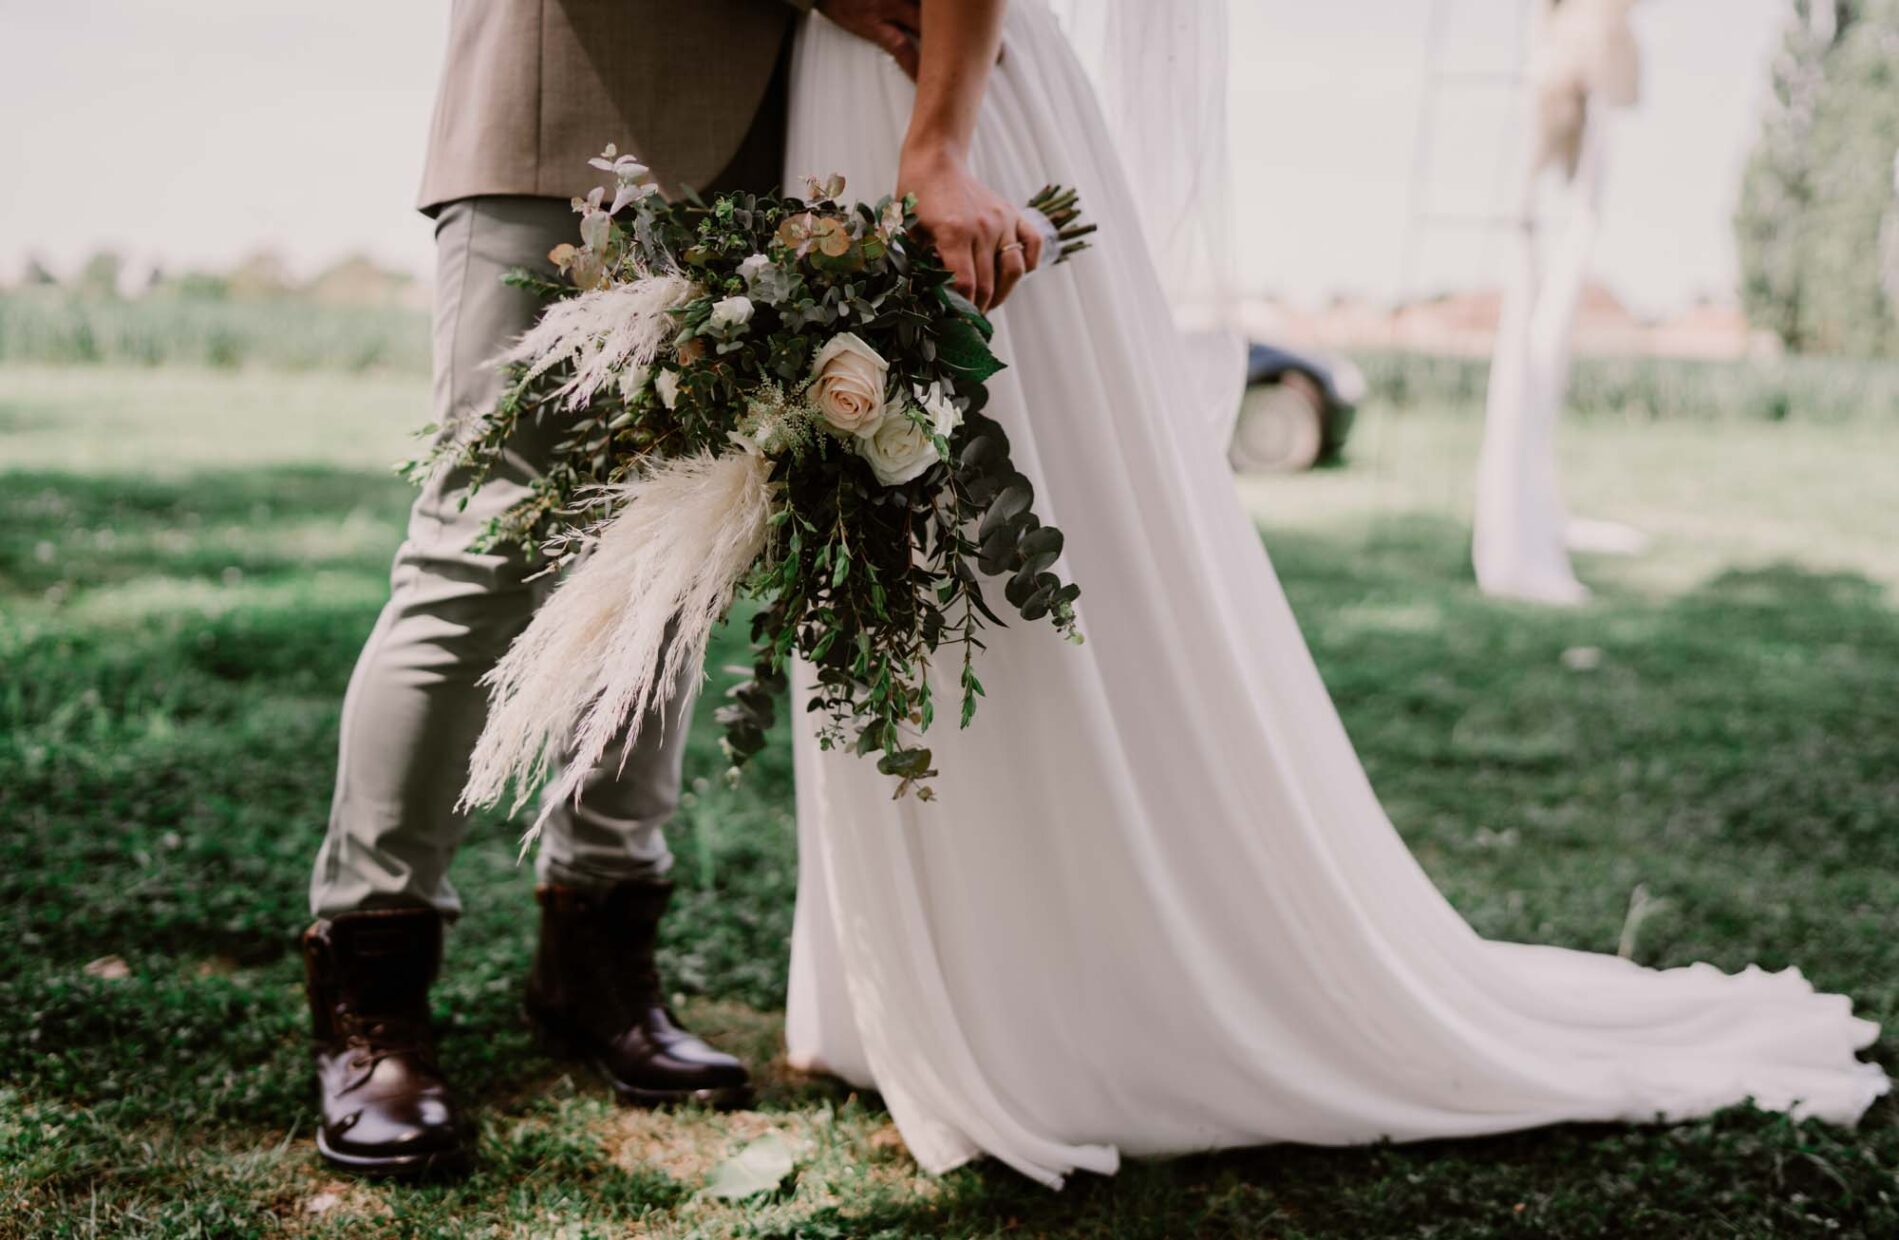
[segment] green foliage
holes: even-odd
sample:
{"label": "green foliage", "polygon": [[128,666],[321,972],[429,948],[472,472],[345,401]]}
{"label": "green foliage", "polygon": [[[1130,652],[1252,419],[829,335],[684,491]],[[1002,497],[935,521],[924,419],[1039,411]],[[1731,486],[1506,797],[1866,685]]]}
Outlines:
{"label": "green foliage", "polygon": [[1743,297],[1751,319],[1799,351],[1872,356],[1899,354],[1899,265],[1899,227],[1895,180],[1899,173],[1899,0],[1856,0],[1838,5],[1836,22],[1828,23],[1813,0],[1801,0],[1773,72],[1772,98],[1745,179],[1735,225],[1743,271]]}
{"label": "green foliage", "polygon": [[240,301],[177,293],[126,299],[85,296],[50,286],[0,292],[0,363],[173,365],[229,369],[263,367],[288,370],[395,371],[426,375],[429,365],[428,321],[425,313],[400,307],[333,306],[292,299]]}
{"label": "green foliage", "polygon": [[[590,1076],[536,1052],[517,1005],[533,935],[531,874],[513,862],[519,824],[479,820],[453,871],[465,903],[435,995],[448,1067],[480,1123],[480,1164],[467,1181],[411,1187],[349,1184],[315,1162],[295,935],[306,921],[305,881],[328,812],[340,696],[382,601],[409,494],[372,465],[400,442],[383,380],[330,381],[334,463],[208,468],[176,445],[217,448],[216,460],[261,459],[278,434],[270,388],[255,375],[214,375],[183,388],[161,428],[205,423],[246,450],[175,432],[119,471],[0,472],[0,1238],[153,1236],[995,1237],[1677,1238],[1899,1235],[1899,1103],[1882,1102],[1856,1133],[1741,1110],[1677,1128],[1568,1127],[1476,1141],[1334,1150],[1283,1147],[1146,1163],[1053,1194],[991,1163],[929,1181],[905,1158],[876,1097],[801,1076],[783,1065],[779,1030],[796,863],[784,729],[769,733],[743,785],[726,789],[713,703],[703,703],[688,738],[687,797],[673,829],[681,907],[665,928],[662,963],[691,1023],[758,1064],[763,1094],[757,1114],[618,1112]],[[1586,511],[1609,493],[1673,505],[1704,533],[1755,529],[1759,547],[1724,553],[1737,562],[1780,556],[1776,525],[1797,509],[1830,532],[1803,549],[1815,562],[1720,568],[1664,590],[1625,587],[1588,564],[1599,602],[1576,614],[1488,603],[1468,583],[1466,529],[1428,506],[1393,508],[1391,494],[1442,487],[1445,456],[1469,457],[1471,412],[1370,408],[1369,443],[1401,421],[1414,438],[1357,506],[1326,512],[1347,470],[1274,480],[1288,514],[1266,536],[1316,658],[1387,808],[1457,909],[1488,936],[1612,950],[1637,882],[1665,901],[1634,945],[1642,963],[1799,964],[1822,988],[1845,991],[1888,1031],[1875,1054],[1892,1065],[1899,1009],[1899,630],[1889,589],[1818,561],[1887,540],[1877,427],[1733,420],[1719,436],[1764,458],[1805,457],[1813,472],[1706,490],[1735,457],[1655,453],[1656,427],[1597,417],[1570,425],[1569,448],[1614,464],[1612,481],[1577,490]],[[798,1163],[780,1192],[735,1205],[698,1197],[714,1169],[770,1129],[784,1135]],[[78,372],[60,422],[74,457],[153,376],[100,369]],[[19,414],[17,372],[0,373],[0,426]],[[123,980],[87,975],[84,964],[113,953],[129,965]],[[1566,667],[1561,654],[1582,644],[1601,651],[1592,671]],[[743,657],[743,614],[713,656]],[[1664,539],[1651,558],[1674,562],[1694,549]]]}
{"label": "green foliage", "polygon": [[[1758,362],[1731,362],[1632,357],[1584,357],[1576,360],[1566,400],[1567,411],[1580,416],[1646,422],[1657,421],[1834,423],[1899,418],[1899,362],[1794,357]],[[1428,405],[1461,409],[1480,416],[1488,381],[1489,360],[1392,351],[1356,353],[1353,358],[1363,370],[1372,398],[1400,406]]]}

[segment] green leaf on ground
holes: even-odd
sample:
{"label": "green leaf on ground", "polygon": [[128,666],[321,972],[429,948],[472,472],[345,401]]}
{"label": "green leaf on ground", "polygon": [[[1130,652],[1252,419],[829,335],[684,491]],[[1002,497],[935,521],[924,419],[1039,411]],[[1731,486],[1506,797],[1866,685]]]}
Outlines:
{"label": "green leaf on ground", "polygon": [[739,1201],[776,1190],[794,1170],[795,1161],[791,1148],[780,1134],[769,1132],[745,1146],[738,1153],[717,1166],[708,1177],[703,1195],[720,1200]]}

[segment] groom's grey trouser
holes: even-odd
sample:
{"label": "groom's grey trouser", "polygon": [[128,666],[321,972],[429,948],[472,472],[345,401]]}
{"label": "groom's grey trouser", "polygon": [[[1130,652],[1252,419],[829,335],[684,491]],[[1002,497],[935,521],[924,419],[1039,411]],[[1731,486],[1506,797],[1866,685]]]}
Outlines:
{"label": "groom's grey trouser", "polygon": [[[460,904],[446,872],[468,822],[455,806],[486,711],[487,691],[477,683],[528,621],[550,582],[528,580],[537,567],[519,551],[474,554],[467,549],[486,521],[526,493],[562,431],[527,420],[498,468],[463,508],[466,480],[453,472],[425,487],[415,503],[391,574],[391,594],[353,673],[344,703],[335,791],[328,831],[314,866],[310,896],[313,914],[321,918],[364,908],[429,905],[453,916]],[[501,276],[517,266],[552,272],[545,256],[552,247],[577,237],[577,217],[564,199],[483,196],[449,203],[437,217],[433,404],[436,424],[449,429],[494,407],[501,377],[485,363],[532,323],[541,305],[532,294],[502,285]],[[613,746],[584,785],[579,802],[556,806],[542,834],[536,870],[540,881],[595,886],[665,873],[672,863],[662,828],[678,804],[682,748],[695,678],[675,696],[665,719],[648,719],[622,767],[620,746]],[[744,147],[715,187],[769,188],[778,181],[783,135],[782,89],[775,89]]]}
{"label": "groom's grey trouser", "polygon": [[[390,596],[352,674],[343,709],[336,783],[328,832],[315,865],[310,896],[314,915],[324,917],[364,908],[427,904],[454,915],[460,903],[445,873],[468,823],[455,806],[486,713],[487,691],[477,683],[528,621],[550,582],[530,579],[538,566],[518,549],[478,554],[468,549],[487,521],[524,496],[563,431],[559,425],[526,419],[498,468],[470,498],[464,477],[452,471],[425,486],[411,509],[406,537],[393,562]],[[483,197],[450,202],[437,217],[433,406],[437,425],[454,429],[494,407],[503,380],[487,362],[533,322],[541,303],[532,293],[503,285],[501,276],[517,266],[547,269],[546,252],[575,234],[577,218],[566,201],[527,197]],[[675,718],[648,721],[619,778],[617,745],[585,786],[579,804],[561,804],[546,823],[536,869],[544,882],[595,883],[662,873],[671,863],[661,827],[677,803],[684,712],[691,694],[676,696]]]}

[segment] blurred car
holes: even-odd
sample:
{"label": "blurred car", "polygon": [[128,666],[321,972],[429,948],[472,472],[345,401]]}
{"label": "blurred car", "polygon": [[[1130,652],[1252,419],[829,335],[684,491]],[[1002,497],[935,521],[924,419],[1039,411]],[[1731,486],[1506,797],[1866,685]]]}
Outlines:
{"label": "blurred car", "polygon": [[1339,459],[1353,424],[1356,407],[1365,394],[1365,381],[1358,367],[1348,360],[1297,351],[1257,342],[1249,345],[1247,391],[1229,448],[1232,467],[1241,473],[1294,472]]}

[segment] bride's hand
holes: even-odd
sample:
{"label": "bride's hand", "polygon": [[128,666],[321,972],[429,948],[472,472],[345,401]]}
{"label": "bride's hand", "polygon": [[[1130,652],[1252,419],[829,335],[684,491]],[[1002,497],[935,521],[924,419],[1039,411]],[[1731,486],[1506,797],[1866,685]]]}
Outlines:
{"label": "bride's hand", "polygon": [[1039,262],[1041,237],[1016,208],[972,175],[960,151],[938,144],[906,145],[900,162],[897,194],[915,194],[918,224],[937,249],[958,290],[984,312],[1002,304],[1019,279]]}
{"label": "bride's hand", "polygon": [[920,0],[817,0],[816,9],[842,28],[876,45],[889,54],[912,80],[916,79],[919,66],[918,41],[921,25]]}

